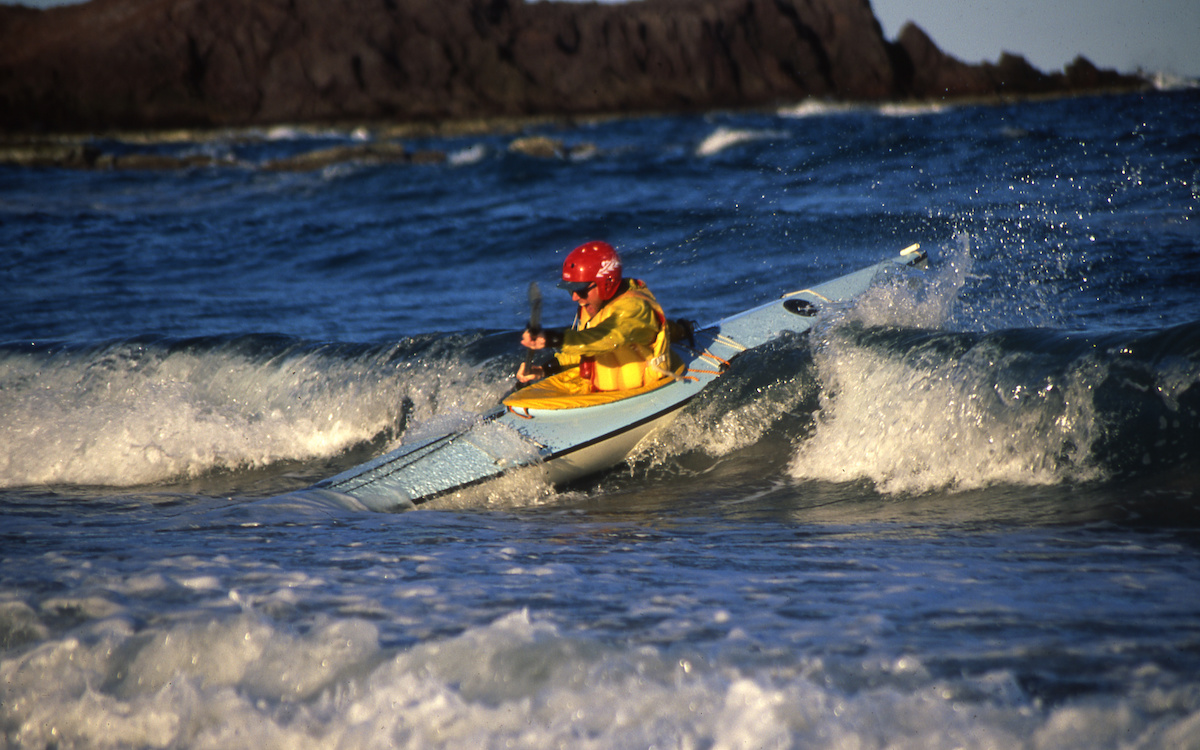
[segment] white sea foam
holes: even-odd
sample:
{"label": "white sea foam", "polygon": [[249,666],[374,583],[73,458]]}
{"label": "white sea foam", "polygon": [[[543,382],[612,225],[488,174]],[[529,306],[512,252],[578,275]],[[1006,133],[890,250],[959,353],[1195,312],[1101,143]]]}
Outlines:
{"label": "white sea foam", "polygon": [[861,109],[861,105],[841,102],[828,101],[809,98],[795,105],[781,107],[778,111],[779,116],[797,118],[818,117],[849,112]]}
{"label": "white sea foam", "polygon": [[407,403],[412,423],[432,418],[441,410],[485,404],[495,389],[477,380],[472,368],[443,363],[439,366],[387,365],[386,358],[340,359],[315,352],[263,363],[219,350],[160,352],[128,343],[105,353],[44,360],[9,358],[3,369],[0,391],[0,417],[6,425],[6,450],[0,452],[0,486],[71,484],[135,486],[223,470],[260,468],[280,461],[331,457],[396,426]]}
{"label": "white sea foam", "polygon": [[471,146],[451,153],[448,157],[448,163],[453,166],[468,166],[482,162],[489,154],[488,148],[483,144],[476,144]]}
{"label": "white sea foam", "polygon": [[1193,89],[1200,88],[1200,78],[1180,75],[1167,71],[1158,71],[1149,76],[1149,77],[1155,88],[1161,91],[1172,91]]}
{"label": "white sea foam", "polygon": [[786,132],[772,130],[731,128],[723,126],[713,131],[698,145],[695,152],[697,156],[711,156],[724,150],[737,145],[753,141],[786,137]]}
{"label": "white sea foam", "polygon": [[881,115],[901,118],[940,114],[948,110],[952,105],[928,102],[907,102],[903,103],[891,103],[882,105],[877,109]]}
{"label": "white sea foam", "polygon": [[807,99],[798,104],[780,108],[778,112],[779,116],[800,119],[852,113],[869,113],[874,112],[886,117],[906,118],[920,116],[941,114],[951,109],[953,105],[928,102],[897,102],[874,105]]}
{"label": "white sea foam", "polygon": [[1200,740],[1200,721],[1187,708],[1193,686],[1157,684],[1146,674],[1121,697],[1092,696],[1047,708],[1025,694],[1011,673],[1000,671],[950,679],[934,677],[915,657],[840,663],[802,657],[777,659],[769,670],[744,659],[740,638],[732,638],[704,654],[665,646],[625,649],[573,636],[520,610],[459,635],[400,650],[382,648],[376,627],[362,619],[323,619],[298,636],[250,613],[135,630],[118,622],[40,645],[32,651],[0,661],[0,715],[10,747],[346,748],[685,747],[983,748],[1024,746],[1098,749],[1129,746],[1194,747]]}
{"label": "white sea foam", "polygon": [[659,433],[639,444],[628,459],[631,463],[645,462],[651,465],[662,465],[681,453],[698,452],[716,458],[723,457],[756,444],[780,418],[792,412],[810,396],[799,379],[782,378],[773,384],[757,388],[754,399],[741,403],[730,404],[727,399],[719,397],[703,402],[701,406],[691,408],[680,415]]}
{"label": "white sea foam", "polygon": [[1061,387],[1050,382],[1033,391],[1019,384],[1008,390],[996,381],[997,370],[1019,365],[1022,355],[1006,354],[983,346],[961,359],[925,365],[857,346],[848,340],[835,340],[816,357],[827,389],[815,434],[801,446],[789,470],[795,478],[840,481],[869,479],[883,492],[920,492],[938,489],[973,489],[999,483],[1021,485],[1051,485],[1094,478],[1097,470],[1086,461],[1095,422],[1090,390],[1102,375],[1085,373]]}

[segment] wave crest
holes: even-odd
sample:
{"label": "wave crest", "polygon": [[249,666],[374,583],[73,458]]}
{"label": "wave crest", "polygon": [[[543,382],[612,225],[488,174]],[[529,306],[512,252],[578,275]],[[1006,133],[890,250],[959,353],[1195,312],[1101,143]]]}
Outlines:
{"label": "wave crest", "polygon": [[455,354],[459,347],[432,340],[380,346],[316,344],[283,337],[247,336],[179,341],[133,338],[95,347],[45,347],[0,350],[0,418],[7,426],[8,449],[0,453],[0,486],[61,485],[138,486],[226,471],[254,469],[285,461],[303,461],[336,456],[363,442],[397,437],[406,424],[449,409],[476,410],[495,399],[498,385],[480,377],[479,369]]}

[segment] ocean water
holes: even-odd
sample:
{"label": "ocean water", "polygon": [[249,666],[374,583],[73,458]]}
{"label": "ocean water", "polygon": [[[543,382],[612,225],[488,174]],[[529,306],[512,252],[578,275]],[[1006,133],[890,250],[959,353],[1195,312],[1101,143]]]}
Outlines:
{"label": "ocean water", "polygon": [[[774,112],[622,119],[531,127],[520,133],[412,138],[404,146],[445,157],[408,164],[341,163],[306,172],[265,169],[272,159],[371,140],[371,132],[286,129],[175,139],[96,139],[102,152],[215,157],[218,166],[172,170],[0,169],[0,735],[8,748],[1087,748],[1198,748],[1200,737],[1200,89],[1000,105],[916,108],[809,105]],[[544,283],[547,322],[568,322],[571,301],[552,287],[564,252],[593,237],[611,240],[672,315],[706,322],[879,260],[919,241],[932,263],[918,281],[882,283],[854,304],[823,313],[815,330],[752,351],[624,466],[569,488],[519,474],[403,514],[349,510],[300,491],[413,435],[485,410],[512,387],[529,281]],[[560,155],[544,159],[509,150],[525,134],[559,140]]]}

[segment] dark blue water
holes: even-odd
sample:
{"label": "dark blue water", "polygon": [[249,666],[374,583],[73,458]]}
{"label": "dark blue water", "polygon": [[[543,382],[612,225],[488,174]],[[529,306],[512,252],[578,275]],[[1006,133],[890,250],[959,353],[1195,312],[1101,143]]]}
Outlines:
{"label": "dark blue water", "polygon": [[[405,139],[408,149],[445,154],[436,164],[342,164],[304,173],[263,169],[270,160],[373,136],[282,129],[157,142],[97,140],[102,151],[215,155],[224,166],[158,172],[0,168],[0,686],[0,727],[8,747],[498,747],[1178,748],[1200,747],[1200,92],[1192,90],[984,107],[849,109],[827,106],[768,113],[614,120],[499,135]],[[803,337],[785,338],[748,354],[627,465],[578,486],[557,489],[523,476],[498,480],[474,495],[399,514],[351,512],[295,491],[372,456],[410,433],[485,410],[511,387],[530,280],[551,288],[564,252],[592,237],[610,240],[673,316],[708,321],[879,260],[916,241],[932,260],[920,282],[883,284]],[[532,133],[562,141],[561,159],[510,152],[513,138]],[[567,322],[570,299],[549,297],[545,318]]]}

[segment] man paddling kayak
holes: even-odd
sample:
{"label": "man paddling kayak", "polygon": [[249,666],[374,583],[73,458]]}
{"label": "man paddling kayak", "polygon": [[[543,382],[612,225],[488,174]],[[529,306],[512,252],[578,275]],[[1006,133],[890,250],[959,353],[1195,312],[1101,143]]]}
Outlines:
{"label": "man paddling kayak", "polygon": [[621,259],[611,245],[602,241],[590,241],[574,249],[564,261],[559,287],[568,291],[579,307],[571,329],[525,329],[520,343],[530,350],[557,349],[554,360],[544,366],[521,365],[516,378],[523,384],[546,378],[537,390],[568,395],[637,389],[674,377],[681,364],[671,350],[671,326],[653,295],[641,280],[623,278]]}
{"label": "man paddling kayak", "polygon": [[[594,375],[584,380],[577,365],[516,390],[494,408],[466,426],[439,434],[418,436],[373,459],[316,485],[312,490],[381,510],[399,510],[466,488],[513,471],[540,470],[551,484],[564,485],[624,462],[640,442],[669,423],[683,407],[721,377],[734,359],[787,333],[800,334],[811,329],[822,306],[844,304],[866,292],[880,273],[895,267],[924,267],[927,257],[914,245],[894,257],[815,286],[794,291],[691,332],[672,330],[670,336],[690,340],[677,350],[686,364],[642,388],[571,394],[543,387],[570,372],[582,388],[591,388]],[[607,302],[583,323],[587,310],[581,306],[579,329],[561,333],[562,346],[582,346],[568,339],[600,327],[606,307],[610,316],[623,317],[613,305],[623,304],[620,281]],[[526,334],[532,346],[547,347],[547,333],[539,330],[540,294],[531,291],[531,324]],[[565,281],[586,283],[572,292],[578,301],[593,296],[587,285],[598,281],[574,277],[578,270],[567,266]],[[649,307],[656,321],[649,354],[653,354],[663,326],[655,305]],[[646,379],[656,374],[645,361]]]}

